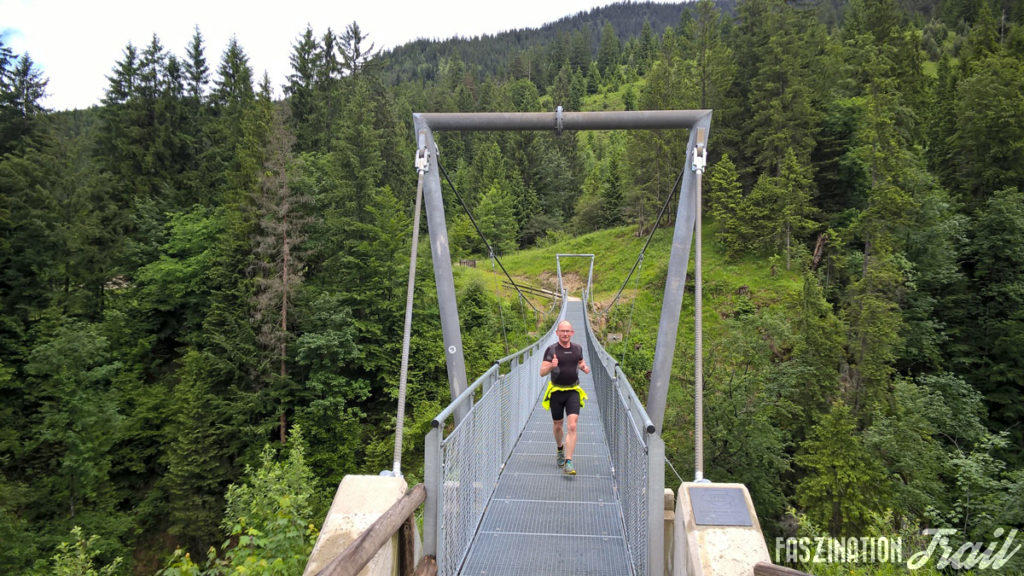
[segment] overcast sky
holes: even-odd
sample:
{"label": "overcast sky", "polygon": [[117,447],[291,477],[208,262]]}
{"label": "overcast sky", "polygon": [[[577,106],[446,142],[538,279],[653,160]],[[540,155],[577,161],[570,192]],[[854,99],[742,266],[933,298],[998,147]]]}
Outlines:
{"label": "overcast sky", "polygon": [[165,48],[181,57],[197,24],[205,40],[207,62],[214,71],[231,35],[235,35],[248,55],[256,78],[269,73],[277,97],[289,69],[288,58],[295,41],[309,23],[319,36],[330,27],[338,33],[354,20],[378,47],[390,48],[418,38],[468,37],[518,28],[536,27],[580,11],[613,3],[609,0],[528,0],[467,2],[455,0],[414,1],[402,0],[323,1],[313,0],[244,1],[198,0],[84,0],[58,1],[0,0],[0,29],[4,43],[17,54],[28,53],[49,80],[44,106],[56,110],[87,107],[99,103],[107,84],[107,77],[129,42],[141,48],[149,44],[155,32]]}

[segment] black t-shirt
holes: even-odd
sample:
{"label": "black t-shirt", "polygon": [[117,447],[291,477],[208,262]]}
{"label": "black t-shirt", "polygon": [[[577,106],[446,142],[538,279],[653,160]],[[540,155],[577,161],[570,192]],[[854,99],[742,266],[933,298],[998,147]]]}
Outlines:
{"label": "black t-shirt", "polygon": [[578,344],[572,342],[569,348],[564,348],[557,342],[546,349],[543,358],[544,361],[550,361],[557,352],[559,373],[557,377],[551,380],[556,386],[567,387],[573,387],[578,381],[578,362],[583,359],[582,347]]}

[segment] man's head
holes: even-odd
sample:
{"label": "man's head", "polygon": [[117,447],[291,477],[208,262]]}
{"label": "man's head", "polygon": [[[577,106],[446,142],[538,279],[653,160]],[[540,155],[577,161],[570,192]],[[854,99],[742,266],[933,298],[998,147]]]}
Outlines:
{"label": "man's head", "polygon": [[573,327],[569,321],[563,320],[556,325],[556,333],[559,343],[564,347],[568,346],[574,333]]}

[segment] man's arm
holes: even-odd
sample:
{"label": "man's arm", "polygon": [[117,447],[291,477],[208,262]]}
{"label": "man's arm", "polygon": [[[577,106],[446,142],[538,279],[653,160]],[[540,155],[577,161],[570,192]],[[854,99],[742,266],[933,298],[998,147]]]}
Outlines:
{"label": "man's arm", "polygon": [[587,365],[584,359],[581,358],[578,363],[578,368],[582,371],[587,374],[590,374],[590,369]]}
{"label": "man's arm", "polygon": [[582,347],[578,347],[578,351],[580,355],[580,359],[578,362],[578,369],[582,371],[587,374],[590,374],[590,370],[585,361],[582,354]]}
{"label": "man's arm", "polygon": [[541,364],[540,371],[540,376],[546,376],[553,371],[552,370],[558,366],[558,359],[557,354],[552,353],[552,360],[543,360]]}

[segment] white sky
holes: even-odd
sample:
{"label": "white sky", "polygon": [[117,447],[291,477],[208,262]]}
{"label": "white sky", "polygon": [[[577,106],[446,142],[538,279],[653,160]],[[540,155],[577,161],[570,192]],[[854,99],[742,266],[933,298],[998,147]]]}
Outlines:
{"label": "white sky", "polygon": [[0,29],[4,43],[18,55],[27,52],[49,81],[44,106],[56,110],[87,107],[99,103],[108,84],[107,78],[129,41],[140,49],[148,45],[154,32],[168,51],[182,57],[197,24],[204,38],[207,61],[214,72],[230,37],[235,34],[249,58],[256,79],[268,72],[278,98],[289,68],[288,57],[296,40],[310,23],[316,35],[322,35],[328,27],[339,33],[354,19],[378,48],[390,48],[418,38],[469,37],[512,29],[539,26],[593,7],[610,4],[615,0],[527,0],[470,2],[455,0],[420,1],[400,0],[331,1],[311,0],[244,1],[150,0],[0,0]]}

